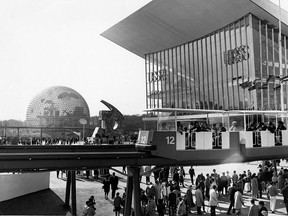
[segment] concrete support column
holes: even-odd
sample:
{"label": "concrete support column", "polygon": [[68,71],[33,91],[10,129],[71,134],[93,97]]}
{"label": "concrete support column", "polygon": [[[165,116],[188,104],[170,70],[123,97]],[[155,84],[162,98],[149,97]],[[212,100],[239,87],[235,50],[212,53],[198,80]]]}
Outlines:
{"label": "concrete support column", "polygon": [[73,216],[76,216],[77,215],[77,211],[76,196],[76,172],[74,171],[70,171],[71,173],[71,181],[72,185],[70,186],[72,186],[71,190],[72,192],[71,196],[72,200],[72,212],[71,212]]}
{"label": "concrete support column", "polygon": [[[126,194],[124,210],[124,216],[130,216],[131,214],[132,195],[133,187],[133,176],[128,176],[127,179]],[[128,174],[129,172],[129,166],[128,168]]]}
{"label": "concrete support column", "polygon": [[68,207],[70,206],[70,191],[71,193],[71,212],[73,216],[75,216],[77,215],[77,211],[76,194],[76,172],[74,171],[67,171],[67,178],[66,187],[65,202],[65,206]]}
{"label": "concrete support column", "polygon": [[133,188],[134,202],[134,206],[135,216],[142,216],[141,205],[140,197],[141,193],[140,188],[140,167],[134,167],[132,168],[133,178]]}
{"label": "concrete support column", "polygon": [[70,194],[71,184],[71,172],[69,171],[68,170],[66,175],[67,175],[66,187],[65,202],[65,206],[69,207]]}

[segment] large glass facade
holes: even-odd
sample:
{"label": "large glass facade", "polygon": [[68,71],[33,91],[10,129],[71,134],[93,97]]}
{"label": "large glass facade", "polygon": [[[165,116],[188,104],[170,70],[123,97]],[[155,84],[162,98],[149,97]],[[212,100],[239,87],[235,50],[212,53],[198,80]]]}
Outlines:
{"label": "large glass facade", "polygon": [[227,110],[271,110],[280,109],[281,90],[283,90],[284,100],[284,108],[287,109],[287,95],[288,93],[287,82],[282,82],[287,74],[287,63],[288,59],[287,54],[287,37],[282,35],[282,74],[279,70],[279,31],[268,23],[259,19],[251,14],[249,14],[236,21],[220,29],[194,41],[161,51],[154,53],[146,54],[146,76],[147,108],[185,108],[204,109]]}

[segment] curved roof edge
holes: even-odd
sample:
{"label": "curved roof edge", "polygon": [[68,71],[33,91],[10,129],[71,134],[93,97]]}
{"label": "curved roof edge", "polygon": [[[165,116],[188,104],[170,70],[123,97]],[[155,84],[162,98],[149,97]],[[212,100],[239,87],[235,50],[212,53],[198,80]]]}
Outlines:
{"label": "curved roof edge", "polygon": [[[159,51],[192,41],[219,29],[250,13],[263,20],[267,20],[270,25],[278,26],[279,10],[278,6],[268,0],[219,0],[215,1],[207,0],[154,0],[126,18],[105,31],[101,35],[131,52],[143,58],[145,57],[145,54]],[[288,12],[282,9],[281,13],[282,29],[282,34],[288,35]]]}

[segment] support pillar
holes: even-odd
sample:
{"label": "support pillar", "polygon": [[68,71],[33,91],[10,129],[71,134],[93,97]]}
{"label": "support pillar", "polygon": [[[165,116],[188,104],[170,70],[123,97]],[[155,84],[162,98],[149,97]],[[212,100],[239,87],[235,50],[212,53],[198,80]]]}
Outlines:
{"label": "support pillar", "polygon": [[133,198],[134,210],[135,216],[142,216],[141,206],[140,195],[141,194],[140,189],[140,167],[128,167],[127,187],[126,195],[124,212],[124,216],[130,216],[131,214],[131,208],[132,200]]}
{"label": "support pillar", "polygon": [[141,194],[140,187],[140,167],[134,167],[132,168],[133,178],[133,188],[134,202],[134,206],[135,216],[142,216],[141,206],[140,195]]}
{"label": "support pillar", "polygon": [[[128,175],[127,180],[126,195],[125,199],[124,216],[130,216],[131,214],[132,195],[133,187],[133,176]],[[128,174],[130,168],[128,166]]]}
{"label": "support pillar", "polygon": [[71,196],[72,200],[72,209],[71,209],[72,211],[71,212],[73,216],[76,216],[77,215],[77,211],[76,196],[76,172],[74,171],[70,171],[71,173],[71,181],[72,185],[70,186],[72,186],[71,190],[72,192]]}
{"label": "support pillar", "polygon": [[68,207],[70,206],[70,191],[71,193],[71,214],[74,216],[78,215],[77,214],[77,210],[76,195],[76,172],[74,171],[67,171],[67,178],[66,187],[65,202],[65,206]]}
{"label": "support pillar", "polygon": [[66,173],[67,177],[66,186],[65,203],[65,206],[69,207],[70,194],[71,184],[71,171],[67,171],[67,175]]}

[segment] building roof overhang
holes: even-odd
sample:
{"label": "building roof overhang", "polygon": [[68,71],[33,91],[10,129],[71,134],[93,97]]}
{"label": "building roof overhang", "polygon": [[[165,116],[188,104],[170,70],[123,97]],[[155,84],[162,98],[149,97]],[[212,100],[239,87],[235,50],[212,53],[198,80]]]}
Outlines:
{"label": "building roof overhang", "polygon": [[[279,19],[279,7],[268,0],[179,0],[154,0],[102,33],[101,35],[122,47],[139,56],[144,58],[145,54],[156,52],[188,42],[200,38],[233,22],[250,13],[278,28]],[[288,12],[282,9],[281,11],[282,29],[282,34],[288,35]]]}

